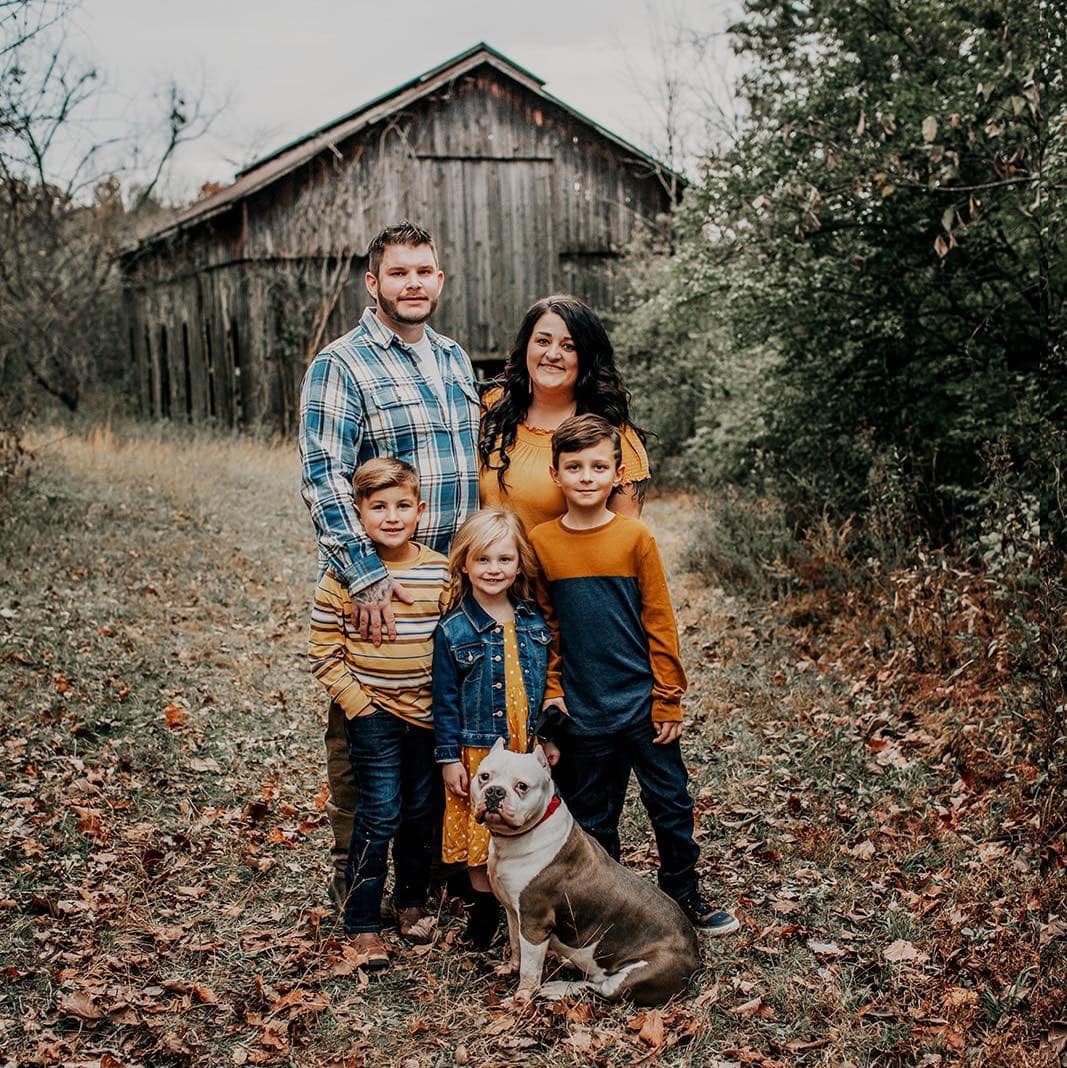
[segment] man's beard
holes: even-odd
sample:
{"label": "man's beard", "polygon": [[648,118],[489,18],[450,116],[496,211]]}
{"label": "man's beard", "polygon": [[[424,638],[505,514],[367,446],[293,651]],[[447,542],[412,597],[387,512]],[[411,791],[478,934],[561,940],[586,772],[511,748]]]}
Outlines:
{"label": "man's beard", "polygon": [[425,322],[431,317],[437,306],[437,299],[431,299],[428,311],[424,314],[413,314],[399,306],[398,302],[389,301],[379,292],[377,298],[377,309],[394,321],[417,325]]}

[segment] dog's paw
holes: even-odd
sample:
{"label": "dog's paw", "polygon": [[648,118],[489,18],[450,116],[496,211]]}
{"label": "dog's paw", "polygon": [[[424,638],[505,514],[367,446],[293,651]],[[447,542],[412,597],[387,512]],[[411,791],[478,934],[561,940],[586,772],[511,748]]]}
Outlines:
{"label": "dog's paw", "polygon": [[538,997],[545,1000],[554,1001],[567,997],[573,996],[591,987],[588,982],[578,981],[552,981],[541,986],[538,992]]}

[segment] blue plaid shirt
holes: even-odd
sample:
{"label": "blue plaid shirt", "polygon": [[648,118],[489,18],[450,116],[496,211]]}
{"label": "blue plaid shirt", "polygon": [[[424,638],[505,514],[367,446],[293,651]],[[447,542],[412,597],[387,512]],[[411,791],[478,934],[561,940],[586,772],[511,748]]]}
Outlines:
{"label": "blue plaid shirt", "polygon": [[372,457],[389,456],[409,462],[420,475],[421,497],[427,504],[414,538],[438,552],[447,553],[456,529],[479,504],[477,445],[480,406],[470,359],[457,343],[426,328],[445,387],[445,407],[422,374],[415,351],[367,309],[356,328],[319,353],[308,367],[301,390],[301,423],[302,495],[310,511],[317,533],[322,572],[328,567],[353,594],[389,575],[363,530],[353,502],[351,481],[355,469]]}

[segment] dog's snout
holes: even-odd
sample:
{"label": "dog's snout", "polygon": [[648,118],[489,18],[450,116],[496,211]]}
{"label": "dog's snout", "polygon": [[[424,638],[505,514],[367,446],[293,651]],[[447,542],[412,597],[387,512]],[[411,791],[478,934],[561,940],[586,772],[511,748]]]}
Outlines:
{"label": "dog's snout", "polygon": [[503,802],[506,796],[505,788],[494,785],[486,788],[484,792],[484,799],[487,805],[494,806],[498,805]]}

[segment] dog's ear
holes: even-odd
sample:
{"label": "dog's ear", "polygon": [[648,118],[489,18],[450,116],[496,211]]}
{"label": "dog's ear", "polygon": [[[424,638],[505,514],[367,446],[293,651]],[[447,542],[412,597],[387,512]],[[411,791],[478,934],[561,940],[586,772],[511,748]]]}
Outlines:
{"label": "dog's ear", "polygon": [[493,753],[504,748],[505,748],[505,742],[503,738],[499,736],[489,752]]}
{"label": "dog's ear", "polygon": [[538,743],[534,749],[533,754],[537,759],[541,766],[547,768],[549,767],[549,763],[542,746]]}

